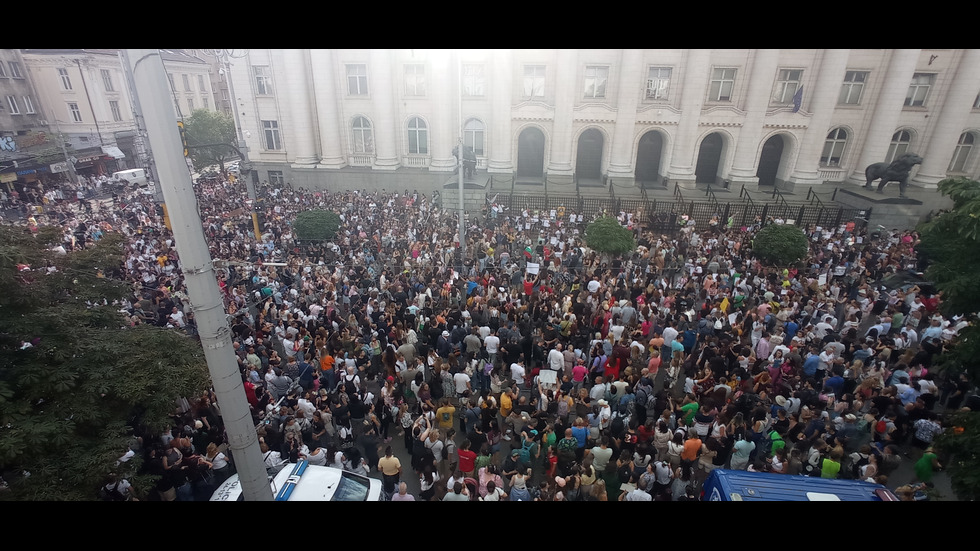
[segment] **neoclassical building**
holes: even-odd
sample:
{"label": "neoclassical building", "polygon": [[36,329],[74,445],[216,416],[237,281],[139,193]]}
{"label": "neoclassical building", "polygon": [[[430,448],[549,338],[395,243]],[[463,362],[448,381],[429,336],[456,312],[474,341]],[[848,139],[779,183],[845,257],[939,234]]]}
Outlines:
{"label": "neoclassical building", "polygon": [[913,173],[912,184],[928,188],[949,175],[979,176],[980,164],[974,145],[980,137],[980,50],[627,49],[563,50],[271,50],[253,49],[232,64],[233,99],[258,179],[316,186],[346,172],[383,180],[392,173],[444,182],[454,167],[453,149],[460,137],[476,152],[479,173],[512,175],[519,181],[575,179],[581,184],[649,185],[669,181],[793,186],[864,181],[863,168],[874,162],[889,161],[909,150],[925,158]]}

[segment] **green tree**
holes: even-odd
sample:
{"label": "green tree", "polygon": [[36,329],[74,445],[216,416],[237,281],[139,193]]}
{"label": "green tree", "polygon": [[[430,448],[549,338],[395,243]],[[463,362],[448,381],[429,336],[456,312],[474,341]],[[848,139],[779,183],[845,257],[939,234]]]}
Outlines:
{"label": "green tree", "polygon": [[597,219],[586,228],[586,242],[589,247],[601,253],[617,256],[629,253],[636,250],[637,244],[633,232],[627,228],[622,226],[615,217],[604,216]]}
{"label": "green tree", "polygon": [[[937,358],[937,369],[951,379],[964,372],[975,385],[980,379],[980,326],[977,322],[977,313],[980,309],[980,286],[976,285],[976,275],[980,270],[980,195],[980,182],[964,178],[950,178],[938,183],[939,192],[953,200],[953,208],[916,228],[921,236],[916,250],[925,257],[928,263],[925,275],[941,294],[940,309],[945,316],[962,316],[971,324],[959,331],[957,336]],[[975,499],[980,497],[980,412],[957,414],[952,424],[960,429],[948,430],[937,442],[942,451],[953,456],[947,462],[953,487],[962,499]]]}
{"label": "green tree", "polygon": [[236,141],[236,131],[234,121],[232,117],[221,112],[204,109],[198,109],[193,111],[191,115],[185,119],[185,133],[187,142],[190,147],[190,155],[195,170],[201,170],[209,166],[217,164],[223,171],[225,162],[238,156],[235,150],[225,146],[195,147],[213,144],[225,144],[234,145]]}
{"label": "green tree", "polygon": [[791,265],[804,258],[808,251],[808,240],[802,230],[796,226],[785,224],[769,224],[757,232],[752,243],[752,250],[756,257],[765,264],[772,266],[783,267]]}
{"label": "green tree", "polygon": [[[107,234],[93,247],[65,254],[51,251],[61,240],[61,228],[44,228],[35,236],[16,227],[0,226],[0,468],[12,480],[8,491],[0,493],[0,499],[27,500],[92,500],[110,472],[132,477],[141,462],[136,458],[116,468],[115,462],[124,452],[133,427],[155,430],[166,429],[177,398],[198,396],[210,385],[207,367],[199,343],[174,330],[145,326],[130,328],[116,301],[132,296],[132,285],[122,280],[123,238],[117,234]],[[27,470],[29,477],[16,476]],[[133,488],[147,490],[148,485]]]}
{"label": "green tree", "polygon": [[297,239],[304,241],[328,241],[334,237],[340,226],[341,221],[339,216],[335,212],[324,210],[311,210],[298,213],[294,222],[293,227]]}
{"label": "green tree", "polygon": [[938,449],[945,455],[951,456],[943,464],[950,476],[952,488],[959,499],[973,501],[980,498],[980,412],[957,412],[946,424],[947,428],[943,434],[937,436],[935,442]]}

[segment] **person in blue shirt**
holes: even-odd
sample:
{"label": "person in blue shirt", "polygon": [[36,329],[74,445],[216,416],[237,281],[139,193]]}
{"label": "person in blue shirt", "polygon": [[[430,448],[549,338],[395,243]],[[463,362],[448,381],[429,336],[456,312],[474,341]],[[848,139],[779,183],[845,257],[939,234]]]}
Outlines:
{"label": "person in blue shirt", "polygon": [[588,427],[585,421],[580,418],[577,419],[575,424],[572,428],[572,436],[577,440],[578,446],[576,452],[577,460],[581,461],[584,454],[589,432]]}
{"label": "person in blue shirt", "polygon": [[803,372],[808,377],[814,377],[820,362],[816,347],[811,347],[810,352],[803,364]]}
{"label": "person in blue shirt", "polygon": [[785,335],[784,340],[784,344],[788,346],[797,333],[799,329],[799,325],[796,321],[795,315],[784,326],[784,331]]}

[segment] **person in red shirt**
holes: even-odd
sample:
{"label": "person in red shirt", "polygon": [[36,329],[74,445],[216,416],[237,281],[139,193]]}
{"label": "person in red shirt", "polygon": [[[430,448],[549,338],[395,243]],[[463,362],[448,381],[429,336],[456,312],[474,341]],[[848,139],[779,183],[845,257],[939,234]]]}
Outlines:
{"label": "person in red shirt", "polygon": [[457,452],[458,458],[458,469],[466,477],[472,477],[475,469],[475,461],[478,455],[470,449],[471,445],[468,439],[462,442],[459,447]]}

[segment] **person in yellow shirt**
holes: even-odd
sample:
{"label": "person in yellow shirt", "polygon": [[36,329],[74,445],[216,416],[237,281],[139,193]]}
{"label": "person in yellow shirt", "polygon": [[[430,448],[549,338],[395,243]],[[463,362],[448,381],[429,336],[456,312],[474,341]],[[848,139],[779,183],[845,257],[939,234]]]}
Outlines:
{"label": "person in yellow shirt", "polygon": [[499,412],[502,417],[506,419],[510,414],[513,408],[513,395],[511,389],[507,388],[501,393],[500,406]]}
{"label": "person in yellow shirt", "polygon": [[441,407],[437,409],[436,416],[439,428],[442,429],[447,430],[452,428],[456,408],[451,403],[448,398],[442,398]]}

